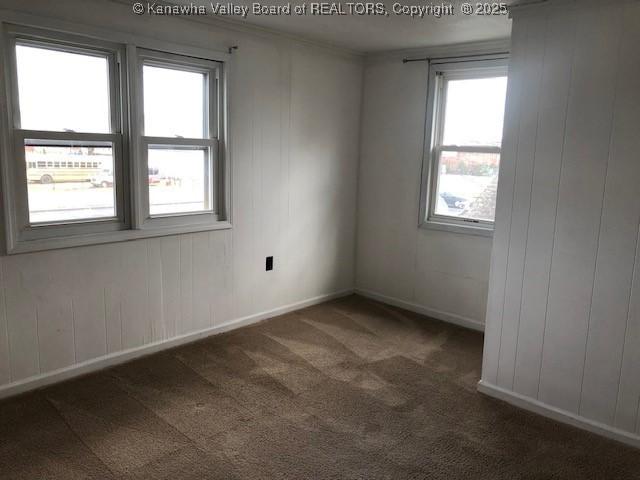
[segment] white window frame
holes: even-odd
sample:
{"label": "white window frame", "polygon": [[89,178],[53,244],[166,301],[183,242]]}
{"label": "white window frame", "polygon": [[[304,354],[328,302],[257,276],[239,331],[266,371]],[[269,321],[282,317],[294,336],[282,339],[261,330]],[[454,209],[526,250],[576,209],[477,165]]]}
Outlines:
{"label": "white window frame", "polygon": [[[123,132],[127,130],[127,109],[119,99],[126,98],[126,80],[120,67],[124,57],[124,48],[118,44],[72,35],[12,25],[5,28],[6,52],[4,59],[5,80],[9,86],[7,130],[9,154],[4,177],[13,181],[4,181],[5,205],[11,205],[5,211],[8,230],[13,234],[6,240],[10,249],[20,242],[45,241],[50,238],[98,234],[126,229],[130,221],[125,200],[128,194],[127,178],[128,162],[125,154],[127,139]],[[16,45],[26,45],[64,52],[103,56],[107,59],[109,67],[109,81],[110,133],[94,133],[29,130],[21,128],[16,57]],[[29,220],[28,191],[24,142],[26,138],[55,143],[77,142],[81,144],[97,142],[110,142],[113,149],[115,201],[115,216],[110,218],[82,219],[32,224]]]}
{"label": "white window frame", "polygon": [[[145,49],[136,49],[137,64],[136,69],[137,100],[136,105],[137,138],[138,142],[137,148],[139,161],[137,174],[139,198],[138,226],[142,229],[150,229],[166,227],[193,226],[212,226],[223,218],[224,200],[223,166],[220,160],[220,144],[219,140],[224,129],[224,119],[219,113],[219,105],[223,104],[221,81],[222,63],[214,61]],[[146,65],[169,68],[206,74],[205,100],[204,138],[160,137],[144,135],[144,89],[143,68]],[[149,203],[148,166],[148,146],[159,146],[185,148],[206,148],[209,153],[206,181],[207,194],[210,202],[209,209],[202,211],[155,215],[151,215]]]}
{"label": "white window frame", "polygon": [[449,80],[489,78],[499,76],[507,76],[507,68],[508,58],[504,56],[488,56],[480,58],[471,57],[431,62],[429,66],[428,94],[425,133],[425,146],[423,154],[420,212],[419,227],[475,235],[492,236],[494,222],[439,214],[435,213],[437,202],[440,157],[443,152],[501,153],[501,146],[444,145],[442,141],[447,92],[446,87]]}
{"label": "white window frame", "polygon": [[[231,162],[227,139],[229,64],[232,56],[219,46],[219,50],[179,44],[105,28],[94,27],[4,10],[0,10],[0,61],[4,67],[0,79],[0,104],[3,108],[0,117],[0,159],[4,233],[0,238],[4,241],[0,253],[13,254],[79,246],[109,243],[136,239],[232,228],[231,219]],[[19,105],[17,101],[17,70],[15,66],[15,49],[11,37],[16,33],[34,41],[56,42],[71,50],[75,48],[114,52],[115,68],[109,72],[117,72],[117,81],[110,80],[117,107],[118,129],[112,127],[112,134],[88,134],[68,132],[29,132],[24,138],[94,141],[114,140],[114,182],[118,196],[116,200],[117,218],[47,224],[38,224],[37,228],[24,224],[29,217],[24,148],[18,148],[15,117],[19,119]],[[213,211],[150,218],[145,202],[148,174],[142,152],[141,121],[142,91],[139,84],[139,53],[143,56],[147,53],[168,59],[216,67],[215,102],[211,104],[210,119],[215,119],[215,130],[206,141],[215,147],[215,170],[211,178]]]}

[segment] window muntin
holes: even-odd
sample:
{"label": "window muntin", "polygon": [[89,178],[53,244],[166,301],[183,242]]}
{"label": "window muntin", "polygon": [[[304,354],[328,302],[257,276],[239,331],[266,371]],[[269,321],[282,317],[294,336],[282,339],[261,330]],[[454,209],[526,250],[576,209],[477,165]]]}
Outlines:
{"label": "window muntin", "polygon": [[425,213],[427,224],[434,223],[441,225],[466,226],[490,230],[494,221],[507,79],[503,60],[449,65],[434,65],[435,72],[430,100],[433,123],[431,129],[431,145],[429,156],[428,208]]}
{"label": "window muntin", "polygon": [[140,51],[141,88],[143,92],[142,153],[145,160],[140,173],[141,178],[146,177],[141,188],[144,192],[143,204],[145,221],[150,224],[156,219],[181,216],[207,215],[217,219],[218,177],[218,142],[217,107],[219,95],[218,82],[218,65],[214,62],[176,55],[145,51]]}

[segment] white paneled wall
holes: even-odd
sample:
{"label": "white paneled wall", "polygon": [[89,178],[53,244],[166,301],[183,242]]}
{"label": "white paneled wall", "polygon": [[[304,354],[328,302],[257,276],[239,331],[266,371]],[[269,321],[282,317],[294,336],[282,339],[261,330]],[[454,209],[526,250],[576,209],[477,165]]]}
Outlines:
{"label": "white paneled wall", "polygon": [[507,116],[490,281],[482,385],[490,390],[495,389],[603,427],[638,435],[640,395],[640,296],[638,244],[640,220],[640,48],[640,2],[554,2],[550,5],[515,9]]}
{"label": "white paneled wall", "polygon": [[[402,63],[404,53],[369,58],[365,66],[358,207],[357,289],[362,293],[443,319],[480,329],[484,325],[492,239],[485,237],[418,228],[421,172],[424,141],[428,72],[427,62]],[[482,51],[504,51],[509,42],[487,45],[462,46],[455,50],[448,49],[410,53],[412,57],[473,54]]]}
{"label": "white paneled wall", "polygon": [[[268,35],[223,28],[218,25],[175,18],[133,15],[127,4],[98,1],[74,1],[53,3],[43,0],[29,1],[29,13],[103,27],[109,26],[140,35],[219,50],[238,44],[231,63],[230,102],[230,136],[232,160],[232,229],[38,253],[0,257],[0,393],[36,377],[108,355],[170,339],[353,288],[354,278],[355,218],[362,61],[359,57]],[[27,9],[23,1],[3,0],[1,8]],[[274,255],[275,271],[264,271],[265,256]]]}

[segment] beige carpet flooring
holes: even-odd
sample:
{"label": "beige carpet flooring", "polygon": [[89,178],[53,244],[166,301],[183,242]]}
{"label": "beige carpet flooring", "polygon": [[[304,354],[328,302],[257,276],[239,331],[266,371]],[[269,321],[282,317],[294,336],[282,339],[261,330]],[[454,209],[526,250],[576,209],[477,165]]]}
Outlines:
{"label": "beige carpet flooring", "polygon": [[0,479],[54,480],[125,479],[205,480],[210,479],[390,479],[576,479],[640,479],[640,451],[513,408],[475,392],[481,366],[482,335],[365,299],[352,296],[302,310],[22,396],[0,402]]}

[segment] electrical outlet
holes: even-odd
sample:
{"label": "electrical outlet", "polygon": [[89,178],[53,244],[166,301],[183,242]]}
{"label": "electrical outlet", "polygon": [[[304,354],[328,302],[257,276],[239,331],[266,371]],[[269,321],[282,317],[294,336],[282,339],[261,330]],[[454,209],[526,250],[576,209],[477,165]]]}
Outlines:
{"label": "electrical outlet", "polygon": [[270,271],[273,270],[273,256],[268,256],[267,258],[266,256],[266,261],[265,265],[266,267],[266,271]]}

